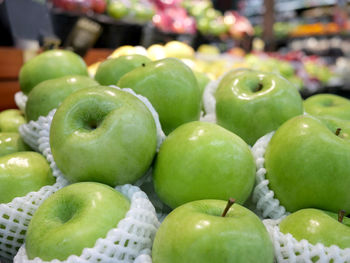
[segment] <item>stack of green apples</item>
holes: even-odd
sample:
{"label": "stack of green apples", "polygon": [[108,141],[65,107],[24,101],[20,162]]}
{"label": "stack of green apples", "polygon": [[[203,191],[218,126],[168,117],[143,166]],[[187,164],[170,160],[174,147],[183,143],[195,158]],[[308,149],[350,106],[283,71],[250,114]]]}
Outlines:
{"label": "stack of green apples", "polygon": [[[276,256],[282,263],[291,260],[298,262],[316,261],[321,259],[331,263],[334,257],[339,257],[340,262],[348,262],[350,255],[349,242],[350,238],[347,218],[341,219],[350,210],[350,196],[348,191],[350,184],[349,164],[350,156],[347,152],[349,147],[349,100],[335,95],[327,94],[318,94],[304,101],[305,115],[295,117],[287,121],[275,132],[267,146],[263,158],[259,157],[255,161],[260,162],[264,158],[264,165],[260,172],[263,172],[267,180],[258,184],[256,191],[264,184],[268,184],[268,188],[273,191],[275,202],[284,208],[288,216],[279,220],[279,232],[267,221],[276,245]],[[307,249],[297,252],[298,241],[306,240],[311,244]],[[264,197],[259,201],[262,207],[270,209]],[[316,251],[310,259],[310,251],[314,249]],[[293,240],[289,238],[283,234],[292,234]],[[335,250],[331,252],[330,246],[337,246]],[[265,213],[271,213],[265,209]]]}
{"label": "stack of green apples", "polygon": [[56,190],[55,180],[48,162],[41,154],[31,151],[31,149],[22,139],[18,132],[19,126],[26,122],[20,110],[6,110],[0,113],[0,219],[0,226],[1,231],[0,236],[0,258],[11,259],[16,253],[19,247],[23,242],[28,224],[34,211],[41,203],[47,194]]}
{"label": "stack of green apples", "polygon": [[[348,163],[350,158],[347,154],[348,136],[346,122],[329,116],[315,118],[304,114],[304,109],[309,112],[307,102],[303,103],[297,89],[286,79],[276,74],[244,69],[230,72],[221,78],[214,93],[217,123],[200,122],[202,92],[199,86],[200,78],[179,59],[169,58],[152,61],[143,55],[128,55],[109,59],[99,64],[94,79],[88,78],[85,65],[77,71],[59,63],[56,59],[65,57],[65,51],[50,51],[36,57],[35,63],[28,62],[23,68],[22,78],[28,72],[21,85],[28,98],[25,112],[27,121],[35,121],[57,107],[50,129],[50,145],[54,161],[71,185],[62,189],[43,203],[30,222],[25,249],[29,259],[40,258],[44,260],[64,260],[73,255],[80,255],[84,248],[93,247],[97,239],[105,237],[109,229],[113,229],[129,208],[125,201],[116,201],[108,195],[117,195],[112,187],[127,184],[138,184],[139,179],[152,169],[152,187],[160,201],[166,205],[171,212],[165,219],[156,234],[152,252],[152,262],[172,263],[177,262],[273,262],[278,253],[262,221],[252,211],[242,206],[248,206],[254,188],[256,173],[256,164],[249,146],[267,133],[277,130],[267,147],[265,157],[266,177],[269,181],[269,188],[275,193],[275,197],[288,212],[307,211],[295,217],[281,222],[280,229],[283,233],[290,233],[297,239],[307,239],[311,243],[322,242],[325,246],[336,245],[342,248],[349,248],[348,241],[337,241],[334,235],[329,235],[323,230],[336,223],[327,218],[318,219],[320,214],[334,218],[339,209],[350,210]],[[161,146],[157,149],[157,128],[152,113],[144,103],[126,90],[130,90],[148,99],[158,114],[162,129],[167,136]],[[82,61],[69,53],[70,61],[74,68],[80,68]],[[308,216],[323,227],[313,231],[302,219],[312,223]],[[340,222],[337,226],[344,234],[348,232],[345,219],[343,226]],[[119,217],[114,217],[106,211],[114,211]],[[102,85],[117,85],[119,89]],[[66,67],[68,72],[60,72]],[[91,206],[97,209],[90,212]],[[55,70],[49,68],[52,63]]]}

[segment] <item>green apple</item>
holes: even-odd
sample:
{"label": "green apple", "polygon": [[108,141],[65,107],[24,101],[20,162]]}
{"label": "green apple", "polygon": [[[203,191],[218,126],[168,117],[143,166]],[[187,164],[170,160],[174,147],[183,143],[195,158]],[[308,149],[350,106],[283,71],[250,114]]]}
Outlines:
{"label": "green apple", "polygon": [[112,186],[134,182],[144,174],[150,166],[156,152],[157,131],[155,122],[151,113],[142,101],[129,93],[110,87],[99,86],[80,90],[68,96],[57,110],[52,121],[50,132],[50,143],[54,159],[58,167],[70,182],[87,181],[94,181],[108,184]]}
{"label": "green apple", "polygon": [[107,9],[107,14],[116,19],[118,19],[122,18],[128,14],[129,10],[128,8],[123,2],[119,1],[112,1],[108,4]]}
{"label": "green apple", "polygon": [[106,237],[108,231],[116,227],[119,221],[124,218],[130,207],[130,201],[120,193],[114,189],[106,185],[90,182],[84,182],[70,185],[61,189],[45,200],[35,213],[28,227],[25,245],[26,250],[29,260],[38,257],[46,261],[50,261],[55,259],[64,260],[71,255],[81,255],[84,248],[89,248],[94,246],[97,239]]}
{"label": "green apple", "polygon": [[336,213],[332,213],[316,209],[308,208],[310,209],[303,209],[289,215],[281,221],[279,227],[281,232],[285,234],[290,233],[296,240],[300,241],[304,239],[315,245],[320,243],[327,247],[335,245],[343,249],[350,248],[350,219],[345,217],[344,216],[343,222],[338,222],[338,216]]}
{"label": "green apple", "polygon": [[227,200],[232,194],[239,204],[243,204],[249,196],[252,190],[255,179],[255,163],[251,152],[247,144],[240,138],[231,132],[215,124],[204,122],[190,122],[179,127],[170,134],[163,143],[159,151],[156,161],[153,175],[155,190],[160,199],[169,206],[174,208],[187,202],[202,199],[216,199]]}
{"label": "green apple", "polygon": [[200,17],[197,21],[197,27],[199,31],[203,34],[208,34],[209,32],[209,26],[210,20],[208,18],[204,17]]}
{"label": "green apple", "polygon": [[142,95],[149,99],[156,111],[158,112],[163,131],[168,134],[181,124],[199,119],[201,110],[200,106],[201,102],[200,91],[195,77],[191,69],[178,59],[172,58],[167,58],[149,63],[142,67],[137,68],[124,75],[118,82],[118,86],[122,88],[131,88],[137,93]]}
{"label": "green apple", "polygon": [[350,100],[340,96],[332,94],[318,94],[308,98],[304,102],[304,107],[306,112],[312,115],[317,116],[331,116],[350,121]]}
{"label": "green apple", "polygon": [[343,209],[350,212],[350,141],[335,134],[334,130],[330,129],[320,121],[310,116],[302,115],[293,118],[284,123],[276,132],[273,136],[266,149],[265,158],[266,177],[269,181],[269,188],[274,191],[275,196],[286,209],[288,211],[293,212],[305,208],[316,208],[333,212]]}
{"label": "green apple", "polygon": [[5,110],[1,112],[0,113],[0,132],[18,132],[18,130],[19,126],[25,123],[26,123],[25,119],[23,115],[20,110],[14,109],[8,109],[10,110]]}
{"label": "green apple", "polygon": [[88,74],[87,68],[85,63],[81,57],[74,53],[70,51],[64,50],[51,50],[42,53],[26,62],[22,67],[19,74],[19,79],[20,87],[24,94],[28,94],[36,85],[45,80],[52,79],[68,75],[83,75],[87,76]]}
{"label": "green apple", "polygon": [[52,110],[58,107],[66,97],[72,93],[78,90],[89,87],[98,86],[98,83],[92,79],[86,76],[74,75],[76,76],[66,76],[54,79],[47,80],[42,82],[33,88],[30,93],[29,93],[25,111],[27,120],[30,121],[32,120],[35,121],[41,116],[46,116]]}
{"label": "green apple", "polygon": [[134,54],[135,55],[122,56],[112,59],[108,59],[100,64],[95,75],[95,80],[102,85],[116,85],[121,77],[130,71],[147,63],[151,61],[150,59],[145,56]]}
{"label": "green apple", "polygon": [[208,25],[208,33],[214,35],[214,36],[218,36],[227,32],[228,31],[228,27],[225,24],[223,20],[211,20]]}
{"label": "green apple", "polygon": [[270,73],[263,73],[258,71],[239,69],[241,70],[231,72],[222,79],[215,94],[216,100],[216,109],[217,123],[222,126],[230,130],[245,140],[248,144],[253,145],[257,139],[270,132],[277,129],[279,126],[292,117],[303,114],[303,108],[302,99],[297,89],[289,82],[281,76]]}
{"label": "green apple", "polygon": [[0,132],[0,156],[2,156],[17,152],[26,151],[31,151],[30,147],[25,144],[21,137],[19,133],[11,132],[13,133],[7,132]]}
{"label": "green apple", "polygon": [[27,193],[38,190],[45,185],[51,185],[56,181],[52,174],[50,166],[43,156],[35,152],[17,152],[0,157],[0,203],[7,203],[16,197],[25,196]]}
{"label": "green apple", "polygon": [[151,20],[155,13],[151,6],[146,6],[143,4],[139,3],[135,2],[132,7],[134,14],[135,19],[142,21],[147,21]]}
{"label": "green apple", "polygon": [[152,250],[152,263],[180,263],[187,262],[216,263],[233,262],[238,263],[257,262],[272,263],[274,258],[273,246],[267,231],[258,217],[251,211],[235,203],[228,211],[224,217],[221,216],[225,208],[226,202],[221,200],[201,200],[188,203],[181,206],[172,211],[164,220],[156,234]]}

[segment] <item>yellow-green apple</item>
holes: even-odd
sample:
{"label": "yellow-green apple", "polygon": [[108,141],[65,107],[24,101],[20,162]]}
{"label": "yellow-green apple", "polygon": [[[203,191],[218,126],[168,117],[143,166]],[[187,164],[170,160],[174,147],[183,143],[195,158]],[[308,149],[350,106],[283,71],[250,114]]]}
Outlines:
{"label": "yellow-green apple", "polygon": [[95,80],[102,85],[116,85],[121,77],[126,74],[126,73],[151,61],[150,59],[143,55],[133,54],[134,55],[122,56],[111,59],[106,60],[100,64],[95,75]]}
{"label": "yellow-green apple", "polygon": [[187,262],[216,263],[233,262],[238,263],[257,262],[272,263],[274,258],[273,246],[267,231],[261,221],[253,212],[242,206],[235,204],[224,214],[224,212],[226,202],[221,200],[200,200],[184,204],[171,212],[164,220],[156,234],[152,250],[152,263],[180,263]]}
{"label": "yellow-green apple", "polygon": [[0,132],[18,132],[18,127],[26,122],[24,117],[20,110],[14,109],[8,109],[10,110],[5,110],[0,113]]}
{"label": "yellow-green apple", "polygon": [[296,240],[300,241],[304,239],[315,245],[320,243],[328,247],[335,245],[343,249],[350,248],[350,219],[346,217],[338,219],[338,214],[321,210],[310,208],[303,209],[289,215],[282,220],[279,226],[281,232],[285,234],[290,233]]}
{"label": "yellow-green apple", "polygon": [[332,94],[318,94],[308,98],[304,101],[304,105],[305,111],[311,115],[318,116],[326,116],[337,117],[337,118],[350,121],[350,100],[340,96]]}
{"label": "yellow-green apple", "polygon": [[131,88],[137,93],[142,95],[149,99],[156,111],[158,112],[163,131],[168,134],[177,127],[182,124],[188,122],[198,120],[200,116],[200,106],[201,102],[200,91],[195,77],[191,69],[178,59],[172,58],[167,58],[148,63],[125,74],[118,82],[118,86],[122,88]]}
{"label": "yellow-green apple", "polygon": [[107,7],[107,14],[116,19],[119,19],[127,15],[129,11],[128,6],[127,8],[126,4],[121,1],[110,1]]}
{"label": "yellow-green apple", "polygon": [[28,94],[36,85],[45,80],[52,79],[68,75],[83,75],[87,76],[88,74],[86,65],[82,58],[76,54],[70,51],[64,50],[51,50],[42,53],[26,62],[21,68],[19,76],[20,87],[24,94]]}
{"label": "yellow-green apple", "polygon": [[159,151],[156,161],[153,175],[155,190],[160,199],[169,206],[174,208],[187,202],[202,199],[216,199],[227,200],[232,194],[239,204],[243,204],[249,196],[253,187],[255,179],[255,165],[252,154],[248,146],[242,139],[231,132],[215,124],[204,122],[190,122],[179,127],[170,134],[163,143]]}
{"label": "yellow-green apple", "polygon": [[166,57],[181,58],[193,58],[195,53],[195,52],[192,47],[187,44],[183,42],[177,41],[170,41],[164,45],[165,53],[166,53]]}
{"label": "yellow-green apple", "polygon": [[19,133],[13,132],[12,133],[8,132],[0,132],[0,156],[2,156],[17,152],[25,151],[29,151],[31,150],[29,146],[25,144],[21,137]]}
{"label": "yellow-green apple", "polygon": [[108,231],[116,227],[119,221],[124,218],[130,207],[130,201],[120,193],[111,187],[99,183],[89,182],[84,182],[70,185],[63,188],[58,191],[45,200],[35,213],[28,227],[26,238],[25,246],[28,257],[31,259],[38,257],[46,261],[50,261],[56,259],[63,261],[71,255],[81,255],[83,249],[93,247],[97,239],[106,237]]}
{"label": "yellow-green apple", "polygon": [[70,182],[87,181],[94,181],[108,184],[112,186],[134,182],[144,174],[150,166],[156,152],[156,145],[157,135],[155,122],[151,113],[141,100],[127,92],[110,87],[99,86],[80,90],[68,96],[58,109],[53,118],[50,133],[50,142],[53,156],[58,167]]}
{"label": "yellow-green apple", "polygon": [[17,152],[0,157],[0,203],[7,203],[16,197],[25,196],[27,193],[38,190],[45,185],[51,185],[56,181],[52,174],[50,166],[44,157],[38,153],[34,152]]}
{"label": "yellow-green apple", "polygon": [[284,123],[276,132],[273,136],[267,147],[265,155],[265,167],[267,172],[266,177],[269,181],[269,188],[274,191],[275,196],[288,211],[293,212],[305,208],[316,208],[333,212],[343,209],[350,211],[350,164],[350,140],[340,137],[341,133],[337,135],[335,131],[330,129],[320,121],[312,116],[302,115],[293,118]]}
{"label": "yellow-green apple", "polygon": [[226,75],[221,81],[215,94],[216,100],[216,114],[218,124],[232,131],[245,140],[248,144],[253,145],[258,138],[276,129],[287,120],[303,113],[303,108],[302,99],[297,89],[289,82],[281,76],[271,73],[263,73],[258,71],[242,70],[233,71]]}
{"label": "yellow-green apple", "polygon": [[25,109],[26,117],[27,121],[35,121],[41,116],[46,116],[52,110],[58,107],[66,97],[72,93],[78,90],[99,85],[96,81],[86,76],[73,75],[69,75],[58,78],[47,80],[40,83],[33,88],[29,94]]}

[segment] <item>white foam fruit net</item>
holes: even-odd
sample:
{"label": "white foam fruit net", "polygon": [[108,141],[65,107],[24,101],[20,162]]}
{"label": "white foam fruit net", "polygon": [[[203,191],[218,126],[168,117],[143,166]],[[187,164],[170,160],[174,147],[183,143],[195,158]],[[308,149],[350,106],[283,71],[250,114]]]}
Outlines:
{"label": "white foam fruit net", "polygon": [[327,247],[319,243],[315,245],[310,244],[307,240],[298,241],[290,234],[285,234],[280,232],[279,225],[282,219],[275,220],[267,219],[262,221],[266,227],[271,238],[274,246],[275,256],[276,261],[280,263],[315,263],[313,262],[322,263],[346,263],[350,262],[350,248],[345,249],[341,249],[335,245]]}
{"label": "white foam fruit net", "polygon": [[48,161],[52,170],[53,174],[56,178],[56,181],[54,185],[45,186],[35,192],[29,192],[26,196],[14,198],[11,202],[4,204],[0,204],[0,257],[7,259],[11,259],[16,255],[17,251],[24,241],[25,236],[28,225],[34,213],[46,198],[67,184],[67,182],[57,168],[53,160],[49,143],[49,136],[44,136],[49,134],[49,130],[44,130],[49,128],[49,126],[42,126],[36,130],[38,133],[43,135],[40,139],[40,142],[37,142],[38,148]]}
{"label": "white foam fruit net", "polygon": [[278,199],[274,198],[274,192],[268,188],[269,181],[265,178],[266,170],[264,166],[265,160],[264,156],[267,147],[274,133],[275,132],[271,132],[262,137],[256,142],[252,148],[252,152],[256,163],[256,181],[255,186],[253,192],[252,200],[256,205],[257,213],[261,214],[262,218],[268,218],[277,219],[287,214],[285,207],[281,205]]}
{"label": "white foam fruit net", "polygon": [[[99,238],[96,242],[94,247],[90,248],[85,248],[80,256],[72,255],[68,257],[66,261],[53,260],[49,262],[54,263],[95,263],[99,262],[108,263],[129,263],[133,262],[142,263],[146,263],[150,262],[151,248],[156,232],[160,224],[158,220],[153,206],[145,193],[136,186],[128,184],[121,186],[117,186],[116,189],[131,200],[131,206],[124,219],[119,222],[116,228],[111,229],[107,234],[105,238]],[[26,253],[24,244],[14,259],[14,263],[43,263],[48,262],[37,258],[29,260]]]}
{"label": "white foam fruit net", "polygon": [[25,108],[28,98],[24,93],[20,91],[21,92],[17,92],[14,97],[15,101],[16,104],[19,109],[23,112],[25,111]]}
{"label": "white foam fruit net", "polygon": [[216,123],[216,104],[215,93],[220,82],[222,78],[219,78],[219,79],[212,81],[211,82],[207,84],[203,93],[203,104],[205,113],[201,118],[200,120],[204,122]]}

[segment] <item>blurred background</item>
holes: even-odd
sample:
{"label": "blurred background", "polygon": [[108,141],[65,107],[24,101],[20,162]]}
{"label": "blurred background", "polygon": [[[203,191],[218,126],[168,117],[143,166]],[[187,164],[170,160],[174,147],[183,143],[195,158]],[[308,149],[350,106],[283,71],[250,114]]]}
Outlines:
{"label": "blurred background", "polygon": [[296,85],[304,98],[317,93],[328,92],[350,97],[350,0],[186,0],[0,0],[0,109],[15,107],[12,95],[19,90],[18,73],[22,64],[40,51],[57,47],[72,50],[82,56],[92,71],[99,64],[95,64],[113,54],[147,53],[151,57],[162,58],[166,44],[172,41],[177,41],[172,47],[174,56],[181,58],[192,68],[208,74],[214,80],[230,69],[246,67],[279,73]]}

